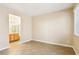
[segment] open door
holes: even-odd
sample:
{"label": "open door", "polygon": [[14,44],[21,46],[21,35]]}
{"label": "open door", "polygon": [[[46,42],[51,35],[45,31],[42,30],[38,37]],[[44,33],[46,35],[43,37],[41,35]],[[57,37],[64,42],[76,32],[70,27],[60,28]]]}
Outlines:
{"label": "open door", "polygon": [[20,40],[20,30],[21,18],[20,17],[15,15],[9,14],[9,42],[12,42]]}

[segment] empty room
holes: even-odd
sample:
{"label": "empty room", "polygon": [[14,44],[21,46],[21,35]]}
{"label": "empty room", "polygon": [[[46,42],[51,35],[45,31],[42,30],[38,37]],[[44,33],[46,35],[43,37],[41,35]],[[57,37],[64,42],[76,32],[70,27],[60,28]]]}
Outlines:
{"label": "empty room", "polygon": [[0,3],[0,55],[78,55],[79,53],[79,27],[78,29],[79,25],[79,4],[75,3]]}

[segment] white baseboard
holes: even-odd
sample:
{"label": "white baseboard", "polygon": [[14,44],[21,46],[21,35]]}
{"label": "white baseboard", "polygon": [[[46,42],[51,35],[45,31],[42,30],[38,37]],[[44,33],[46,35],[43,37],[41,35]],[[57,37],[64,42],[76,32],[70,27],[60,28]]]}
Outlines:
{"label": "white baseboard", "polygon": [[70,45],[67,45],[63,44],[55,43],[47,41],[34,39],[30,39],[22,42],[20,42],[21,44],[24,43],[31,41],[31,40],[36,41],[42,42],[50,44],[53,44],[61,46],[69,47],[74,48]]}
{"label": "white baseboard", "polygon": [[67,47],[73,48],[74,51],[77,56],[78,54],[76,50],[73,46],[69,45],[62,44],[50,42],[48,41],[39,40],[35,39],[31,39],[21,42],[21,44],[31,41],[31,40],[36,41],[43,42],[44,43],[57,45]]}
{"label": "white baseboard", "polygon": [[[22,42],[19,43],[22,44],[28,42],[34,39],[30,39]],[[10,48],[9,47],[8,45],[7,47],[1,48],[0,51]]]}
{"label": "white baseboard", "polygon": [[[62,44],[56,43],[45,41],[43,41],[35,39],[30,39],[22,42],[19,43],[22,44],[28,42],[32,40],[35,41],[43,42],[44,43],[57,45],[62,46],[69,47],[73,48],[76,54],[78,53],[76,52],[75,48],[72,47],[74,46]],[[6,48],[1,48],[0,51],[5,50],[3,49],[8,49],[10,47],[4,47]]]}
{"label": "white baseboard", "polygon": [[34,39],[30,39],[26,40],[19,43],[22,44],[30,41]]}
{"label": "white baseboard", "polygon": [[57,45],[62,46],[73,48],[73,46],[72,45],[68,45],[57,43],[47,41],[34,39],[29,39],[27,40],[19,43],[21,43],[21,44],[31,41],[31,40],[36,41],[43,42],[44,43],[53,44]]}
{"label": "white baseboard", "polygon": [[[35,39],[30,39],[22,42],[20,42],[21,44],[34,40],[32,41],[37,41],[49,44],[52,44],[61,46],[73,48],[74,51],[77,56],[78,54],[76,50],[73,46],[69,45],[62,44],[50,42],[48,41],[39,40]],[[7,48],[2,48],[4,49],[0,49],[1,50],[5,49]]]}
{"label": "white baseboard", "polygon": [[79,55],[76,49],[73,47],[73,49],[76,55]]}
{"label": "white baseboard", "polygon": [[71,45],[67,45],[63,44],[55,43],[47,41],[40,40],[34,39],[32,40],[36,41],[43,42],[45,43],[57,45],[62,46],[73,48]]}
{"label": "white baseboard", "polygon": [[1,48],[0,51],[10,48],[8,46],[7,47]]}

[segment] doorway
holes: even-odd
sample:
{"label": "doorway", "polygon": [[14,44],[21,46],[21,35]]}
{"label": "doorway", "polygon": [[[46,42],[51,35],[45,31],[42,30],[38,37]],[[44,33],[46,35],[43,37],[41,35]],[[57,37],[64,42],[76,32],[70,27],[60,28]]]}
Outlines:
{"label": "doorway", "polygon": [[9,42],[15,42],[20,40],[21,36],[20,30],[21,24],[21,18],[22,17],[18,16],[12,14],[9,14]]}

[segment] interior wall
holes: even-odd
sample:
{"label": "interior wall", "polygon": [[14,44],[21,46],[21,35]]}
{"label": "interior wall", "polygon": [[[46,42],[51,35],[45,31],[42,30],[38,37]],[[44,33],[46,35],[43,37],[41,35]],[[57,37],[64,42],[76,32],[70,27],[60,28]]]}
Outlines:
{"label": "interior wall", "polygon": [[21,26],[21,41],[22,43],[28,41],[32,39],[32,18],[30,16],[26,17],[28,16],[24,16],[22,17]]}
{"label": "interior wall", "polygon": [[32,17],[30,16],[25,15],[27,14],[23,14],[23,13],[16,10],[16,11],[12,9],[9,9],[9,13],[16,15],[21,17],[21,36],[20,43],[23,43],[30,40],[32,37]]}
{"label": "interior wall", "polygon": [[21,17],[21,40],[20,41],[21,43],[26,41],[32,38],[32,18],[31,17],[21,13],[21,12],[13,10],[14,9],[9,9],[2,6],[0,6],[0,34],[1,32],[0,37],[0,50],[4,49],[9,47],[9,14],[13,14]]}
{"label": "interior wall", "polygon": [[[79,56],[79,34],[77,34],[75,32],[75,30],[74,30],[73,40],[73,47],[77,55],[78,54]],[[74,10],[74,21],[76,20],[79,20],[79,15],[78,17],[79,13],[79,4],[77,4]],[[78,29],[79,25],[78,24],[75,28],[75,25],[74,28],[75,29],[76,29],[77,26],[77,33],[78,33],[79,30]],[[77,23],[74,22],[74,25]],[[78,23],[79,23],[79,22],[78,21]]]}
{"label": "interior wall", "polygon": [[33,20],[32,27],[33,29],[32,32],[33,30],[32,35],[33,35],[32,38],[36,40],[49,42],[54,43],[68,45],[72,45],[73,31],[73,9],[72,8],[70,9],[61,11],[52,13],[50,13],[38,16],[34,16],[32,22]]}
{"label": "interior wall", "polygon": [[33,18],[24,14],[21,13],[21,12],[13,10],[14,9],[9,9],[9,10],[6,8],[0,6],[0,27],[1,25],[0,32],[1,32],[0,39],[0,49],[5,49],[3,48],[9,47],[9,40],[8,42],[9,38],[8,39],[9,31],[9,27],[8,23],[9,25],[8,21],[9,23],[8,19],[9,21],[8,17],[10,13],[21,17],[21,38],[20,42],[23,43],[21,42],[25,42],[27,41],[33,37],[33,39],[39,40],[42,41],[47,41],[49,42],[62,44],[71,45],[70,41],[71,42],[72,42],[72,38],[73,26],[72,28],[73,20],[73,14],[72,9],[68,10],[65,10],[53,13],[45,14],[46,15],[34,16]]}
{"label": "interior wall", "polygon": [[8,23],[9,25],[8,18],[8,10],[7,9],[0,6],[0,50],[7,48],[8,48],[9,44],[8,36],[9,28]]}

